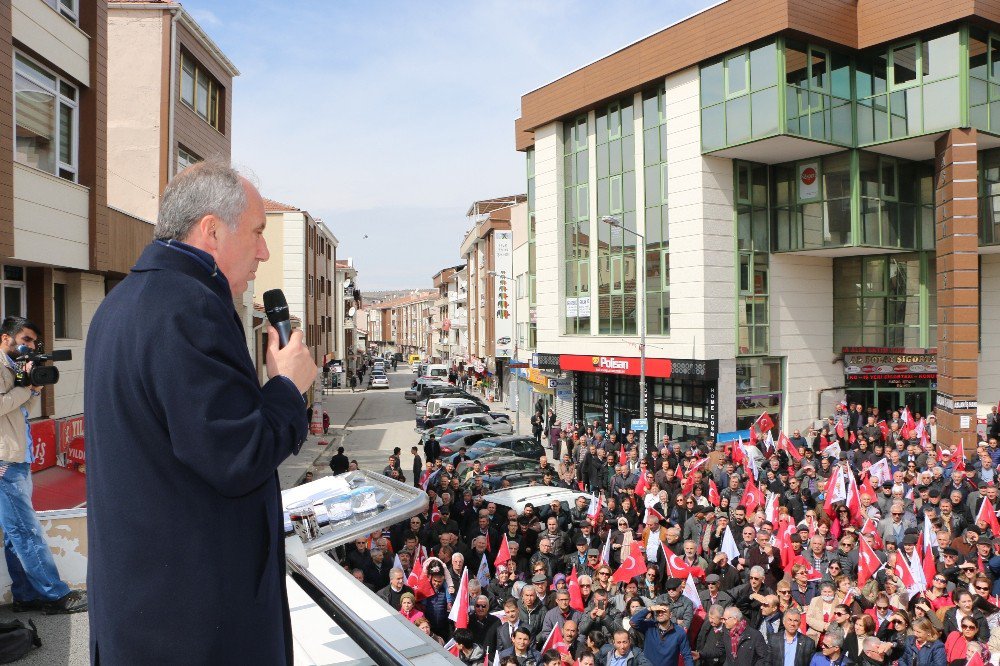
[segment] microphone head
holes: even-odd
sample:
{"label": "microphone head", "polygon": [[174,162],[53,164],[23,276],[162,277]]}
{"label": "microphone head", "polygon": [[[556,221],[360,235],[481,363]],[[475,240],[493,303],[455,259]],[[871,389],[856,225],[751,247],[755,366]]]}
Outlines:
{"label": "microphone head", "polygon": [[287,301],[281,289],[273,289],[264,292],[263,297],[264,310],[268,320],[272,325],[276,325],[281,322],[289,321],[290,318]]}
{"label": "microphone head", "polygon": [[30,354],[32,351],[27,345],[21,344],[16,349],[17,353],[20,355]]}

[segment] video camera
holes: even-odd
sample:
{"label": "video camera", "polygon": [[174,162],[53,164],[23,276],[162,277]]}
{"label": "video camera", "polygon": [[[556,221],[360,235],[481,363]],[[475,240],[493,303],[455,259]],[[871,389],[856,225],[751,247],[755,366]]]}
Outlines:
{"label": "video camera", "polygon": [[[14,385],[22,387],[53,385],[59,381],[59,370],[55,365],[44,365],[51,361],[67,361],[72,359],[72,350],[54,350],[46,355],[40,343],[37,350],[33,350],[25,345],[18,346],[16,350],[17,356],[13,359],[16,366]],[[33,364],[30,371],[26,371],[26,366],[29,362]]]}

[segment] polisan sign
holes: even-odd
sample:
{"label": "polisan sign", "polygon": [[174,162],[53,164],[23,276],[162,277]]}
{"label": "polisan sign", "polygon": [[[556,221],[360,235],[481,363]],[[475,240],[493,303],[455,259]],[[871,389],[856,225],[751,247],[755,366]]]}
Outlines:
{"label": "polisan sign", "polygon": [[[559,360],[560,369],[574,371],[636,376],[640,376],[641,372],[640,359],[635,357],[560,355]],[[667,378],[671,376],[672,364],[670,359],[654,358],[646,358],[645,376]]]}

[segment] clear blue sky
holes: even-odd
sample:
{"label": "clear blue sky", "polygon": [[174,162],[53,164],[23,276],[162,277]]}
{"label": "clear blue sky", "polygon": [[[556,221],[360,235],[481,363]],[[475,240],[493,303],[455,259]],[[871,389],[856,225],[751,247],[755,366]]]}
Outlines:
{"label": "clear blue sky", "polygon": [[596,2],[496,0],[383,2],[344,0],[180,0],[241,71],[233,91],[233,161],[256,174],[264,196],[306,209],[326,222],[340,242],[338,256],[355,258],[361,290],[429,287],[432,274],[459,261],[458,248],[466,227],[465,213],[471,201],[526,191],[524,154],[514,151],[513,130],[521,95],[711,4],[712,0]]}

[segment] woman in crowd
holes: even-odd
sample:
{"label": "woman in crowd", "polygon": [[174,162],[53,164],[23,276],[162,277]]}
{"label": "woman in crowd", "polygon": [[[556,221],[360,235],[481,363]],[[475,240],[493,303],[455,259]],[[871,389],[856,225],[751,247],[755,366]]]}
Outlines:
{"label": "woman in crowd", "polygon": [[847,636],[843,645],[843,650],[848,656],[852,664],[859,664],[859,657],[864,654],[863,645],[865,639],[874,635],[875,631],[875,624],[873,619],[868,615],[863,614],[853,617],[851,620],[853,630]]}
{"label": "woman in crowd", "polygon": [[423,612],[415,608],[416,603],[414,594],[410,592],[404,592],[400,598],[400,605],[401,603],[400,613],[410,621],[414,623],[419,619],[424,617]]}
{"label": "woman in crowd", "polygon": [[899,660],[901,666],[946,666],[945,648],[939,639],[940,634],[927,619],[920,619],[913,623],[912,634],[906,637],[903,644],[903,653]]}

